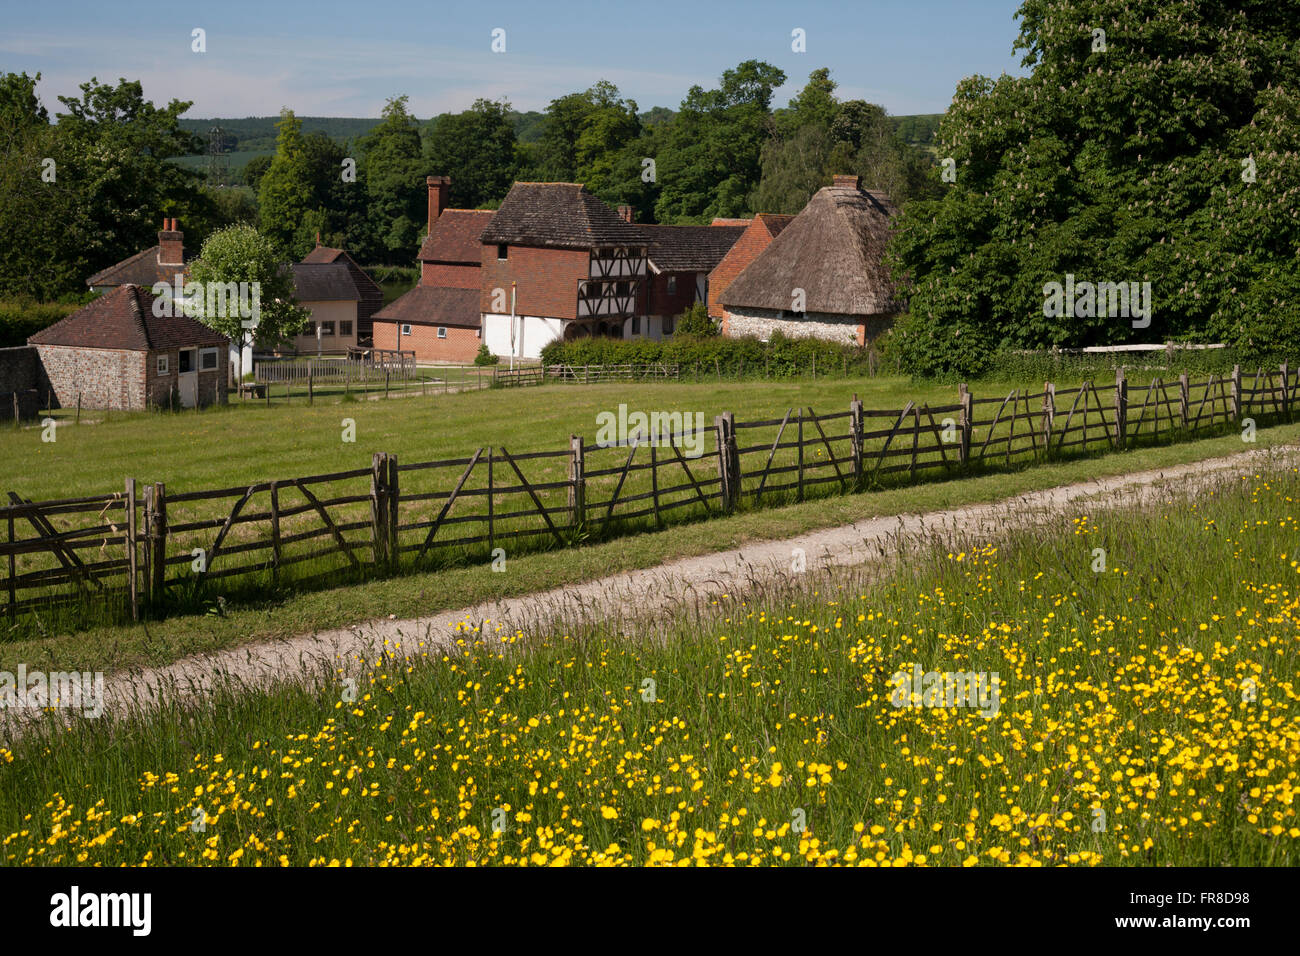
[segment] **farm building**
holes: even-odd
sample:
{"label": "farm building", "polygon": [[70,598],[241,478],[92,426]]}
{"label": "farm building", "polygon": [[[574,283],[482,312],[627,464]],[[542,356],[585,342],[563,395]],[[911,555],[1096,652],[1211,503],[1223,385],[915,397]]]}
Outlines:
{"label": "farm building", "polygon": [[742,234],[717,264],[708,277],[708,297],[707,304],[709,316],[719,323],[723,334],[727,334],[727,314],[720,301],[720,296],[730,284],[772,241],[795,217],[791,215],[759,214],[751,220],[714,220],[713,226],[740,225],[744,227]]}
{"label": "farm building", "polygon": [[489,210],[445,209],[450,182],[448,176],[430,177],[425,181],[428,189],[428,232],[417,257],[421,267],[420,284],[375,314],[374,346],[378,349],[413,351],[418,362],[472,362],[481,342],[482,321],[479,308],[482,247],[479,237],[495,213]]}
{"label": "farm building", "polygon": [[646,225],[639,227],[648,242],[648,276],[639,310],[644,315],[630,319],[623,332],[626,338],[644,337],[658,340],[674,331],[674,318],[697,302],[706,302],[709,295],[709,276],[746,232],[745,225],[716,223],[706,226]]}
{"label": "farm building", "polygon": [[295,352],[315,354],[344,351],[358,345],[358,318],[361,295],[346,264],[338,261],[326,263],[297,263],[292,266],[295,300],[312,314],[306,331],[295,336],[292,344]]}
{"label": "farm building", "polygon": [[635,315],[647,273],[648,242],[640,232],[580,184],[516,182],[482,234],[481,310],[484,340],[494,354],[536,359],[548,342],[588,335],[621,336],[626,325]]}
{"label": "farm building", "polygon": [[321,246],[318,237],[316,247],[303,258],[302,264],[341,264],[346,267],[359,296],[355,325],[355,335],[359,345],[368,345],[372,342],[374,314],[382,308],[384,295],[381,287],[344,250]]}
{"label": "farm building", "polygon": [[889,327],[902,306],[882,257],[895,207],[885,194],[861,190],[856,176],[835,176],[833,185],[819,190],[800,213],[721,292],[718,300],[725,310],[728,335],[753,335],[765,341],[777,329],[788,337],[816,337],[864,346]]}
{"label": "farm building", "polygon": [[41,368],[41,392],[48,392],[57,407],[82,406],[93,408],[142,410],[150,406],[192,407],[226,402],[229,339],[184,315],[155,315],[153,294],[148,288],[129,283],[111,289],[86,306],[27,339],[36,350]]}
{"label": "farm building", "polygon": [[188,275],[188,262],[191,257],[186,255],[183,245],[183,235],[175,218],[166,218],[158,235],[158,244],[104,269],[89,277],[86,281],[91,290],[100,293],[114,289],[126,284],[133,284],[151,289],[158,282],[173,286],[178,272],[182,277],[182,283]]}

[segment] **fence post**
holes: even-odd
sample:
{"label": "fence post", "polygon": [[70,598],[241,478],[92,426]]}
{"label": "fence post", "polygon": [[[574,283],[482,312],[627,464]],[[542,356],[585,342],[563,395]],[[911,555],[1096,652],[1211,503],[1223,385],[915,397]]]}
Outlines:
{"label": "fence post", "polygon": [[278,490],[278,481],[272,481],[270,488],[270,509],[272,544],[272,572],[273,580],[277,580],[281,559],[281,548],[280,521]]}
{"label": "fence post", "polygon": [[133,621],[139,621],[138,584],[138,552],[136,514],[136,495],[135,478],[128,477],[125,481],[126,537],[129,582],[128,591],[130,607]]}
{"label": "fence post", "polygon": [[730,412],[724,412],[714,419],[718,429],[720,477],[724,491],[723,507],[726,512],[734,511],[740,497],[740,483],[739,456],[736,444],[734,415]]}
{"label": "fence post", "polygon": [[393,572],[398,569],[400,561],[399,537],[398,530],[400,514],[399,509],[399,476],[397,455],[389,453],[385,455],[387,462],[387,488],[388,497],[386,517],[388,522],[387,543],[389,563]]}
{"label": "fence post", "polygon": [[1050,450],[1051,435],[1054,429],[1055,405],[1055,387],[1053,383],[1045,382],[1044,387],[1043,413],[1044,421],[1044,450],[1046,459]]}
{"label": "fence post", "polygon": [[488,543],[490,552],[495,550],[494,527],[494,448],[488,447],[487,494]]}
{"label": "fence post", "polygon": [[309,366],[308,375],[308,402],[309,406],[314,404],[314,377],[311,369]]}
{"label": "fence post", "polygon": [[1281,405],[1283,415],[1287,421],[1291,421],[1289,379],[1289,367],[1287,361],[1280,364],[1280,372],[1282,384],[1282,396]]}
{"label": "fence post", "polygon": [[1233,422],[1239,422],[1241,418],[1241,372],[1240,365],[1238,364],[1233,367],[1231,378],[1231,411]]}
{"label": "fence post", "polygon": [[855,490],[860,489],[863,476],[862,469],[863,447],[863,406],[855,393],[850,405],[850,435],[853,473],[853,486]]}
{"label": "fence post", "polygon": [[384,485],[387,475],[385,455],[381,452],[375,452],[372,457],[372,479],[370,496],[371,500],[372,522],[371,532],[374,564],[380,568],[387,563],[386,537],[388,524],[385,512],[388,500],[385,492]]}
{"label": "fence post", "polygon": [[1186,429],[1188,425],[1189,409],[1189,378],[1186,372],[1179,375],[1179,397],[1180,419],[1182,428]]}
{"label": "fence post", "polygon": [[571,521],[574,528],[580,528],[585,522],[585,459],[583,439],[581,435],[571,435],[570,442],[569,483],[569,504],[572,515]]}
{"label": "fence post", "polygon": [[959,383],[960,427],[959,460],[963,465],[968,462],[973,424],[973,396],[969,391],[966,383]]}
{"label": "fence post", "polygon": [[[8,590],[8,612],[11,620],[16,616],[16,554],[11,550],[8,556],[8,576],[7,580]],[[7,520],[9,544],[12,546],[15,540],[15,521],[11,510]]]}
{"label": "fence post", "polygon": [[147,532],[149,538],[150,568],[152,579],[150,586],[150,601],[155,604],[161,601],[164,594],[166,570],[166,547],[167,525],[165,483],[157,482],[152,485],[152,511]]}
{"label": "fence post", "polygon": [[[804,501],[804,446],[803,435],[804,409],[800,408],[797,426],[797,501]],[[814,357],[814,370],[815,368],[815,355]]]}
{"label": "fence post", "polygon": [[1116,449],[1123,449],[1126,443],[1127,421],[1127,382],[1124,371],[1124,366],[1119,367],[1116,377],[1116,402],[1115,406],[1116,428]]}

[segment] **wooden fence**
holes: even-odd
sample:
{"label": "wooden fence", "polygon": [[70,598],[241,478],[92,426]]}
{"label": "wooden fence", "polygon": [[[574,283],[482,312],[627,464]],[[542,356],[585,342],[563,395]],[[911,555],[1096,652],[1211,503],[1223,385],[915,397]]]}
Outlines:
{"label": "wooden fence", "polygon": [[198,591],[205,582],[241,577],[253,588],[305,581],[294,565],[306,564],[306,577],[344,572],[390,574],[402,567],[424,567],[436,554],[477,555],[565,546],[592,535],[607,536],[792,500],[915,481],[933,471],[952,476],[1193,435],[1249,419],[1290,420],[1300,395],[1300,374],[1284,365],[1276,370],[1259,370],[1247,381],[1240,374],[1131,386],[1121,375],[1114,384],[1012,391],[1004,396],[976,396],[962,384],[952,405],[906,404],[900,409],[867,409],[855,398],[846,410],[788,409],[781,418],[738,423],[728,411],[706,423],[702,411],[653,418],[636,433],[594,443],[573,435],[563,447],[522,453],[501,446],[481,447],[463,458],[411,463],[377,452],[369,467],[211,490],[177,491],[127,478],[121,493],[34,503],[12,492],[0,507],[8,614],[95,598],[122,602],[137,618],[143,608],[166,606],[169,594]]}
{"label": "wooden fence", "polygon": [[651,363],[645,364],[589,365],[576,366],[564,364],[547,366],[545,374],[549,380],[572,383],[593,384],[604,382],[621,382],[651,380],[676,380],[680,378],[680,367],[673,363]]}

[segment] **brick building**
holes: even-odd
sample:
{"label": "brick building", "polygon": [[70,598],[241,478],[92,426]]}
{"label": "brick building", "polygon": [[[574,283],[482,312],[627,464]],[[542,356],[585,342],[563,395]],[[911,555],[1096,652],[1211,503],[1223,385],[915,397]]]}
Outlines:
{"label": "brick building", "polygon": [[56,407],[82,406],[139,411],[151,406],[191,407],[226,402],[229,339],[192,319],[154,308],[155,297],[149,289],[129,283],[111,289],[86,306],[27,339],[36,350],[41,370],[39,392],[50,395]]}
{"label": "brick building", "polygon": [[182,277],[182,283],[188,276],[188,263],[192,257],[185,252],[183,244],[183,235],[175,218],[166,218],[158,235],[159,243],[98,272],[86,280],[88,286],[95,292],[103,293],[129,283],[150,289],[159,281],[173,287],[178,272]]}
{"label": "brick building", "polygon": [[883,193],[861,190],[857,176],[835,176],[832,186],[824,187],[721,292],[717,299],[726,313],[727,335],[753,335],[765,341],[777,329],[789,337],[815,337],[864,346],[891,325],[904,306],[884,262],[884,250],[896,209]]}
{"label": "brick building", "polygon": [[466,363],[473,360],[482,341],[479,299],[482,248],[479,236],[495,214],[490,210],[446,209],[450,180],[445,176],[431,176],[426,179],[428,198],[428,231],[417,257],[421,267],[420,284],[375,314],[374,348],[414,352],[418,362]]}
{"label": "brick building", "polygon": [[721,294],[729,285],[772,241],[795,217],[791,215],[766,214],[762,213],[749,220],[715,220],[714,225],[740,225],[744,227],[742,234],[715,266],[709,276],[707,305],[709,316],[719,323],[723,335],[728,334],[727,314],[720,301]]}

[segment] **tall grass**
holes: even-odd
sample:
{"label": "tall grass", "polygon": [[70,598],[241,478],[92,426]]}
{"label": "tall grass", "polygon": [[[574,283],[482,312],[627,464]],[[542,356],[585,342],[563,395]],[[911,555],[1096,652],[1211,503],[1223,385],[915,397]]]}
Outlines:
{"label": "tall grass", "polygon": [[[1217,481],[1182,496],[1049,513],[994,540],[953,536],[911,541],[890,566],[810,579],[800,574],[764,591],[717,602],[686,601],[663,617],[587,620],[525,634],[468,623],[449,648],[429,634],[418,658],[341,662],[339,672],[302,675],[324,686],[249,692],[232,682],[204,707],[173,700],[161,713],[50,725],[0,754],[0,831],[10,863],[554,863],[1295,865],[1299,833],[1292,796],[1300,743],[1296,690],[1300,624],[1300,556],[1296,551],[1300,471],[1292,469]],[[961,706],[898,706],[891,678],[914,668],[939,672],[997,672],[1001,683],[997,714]]]}

